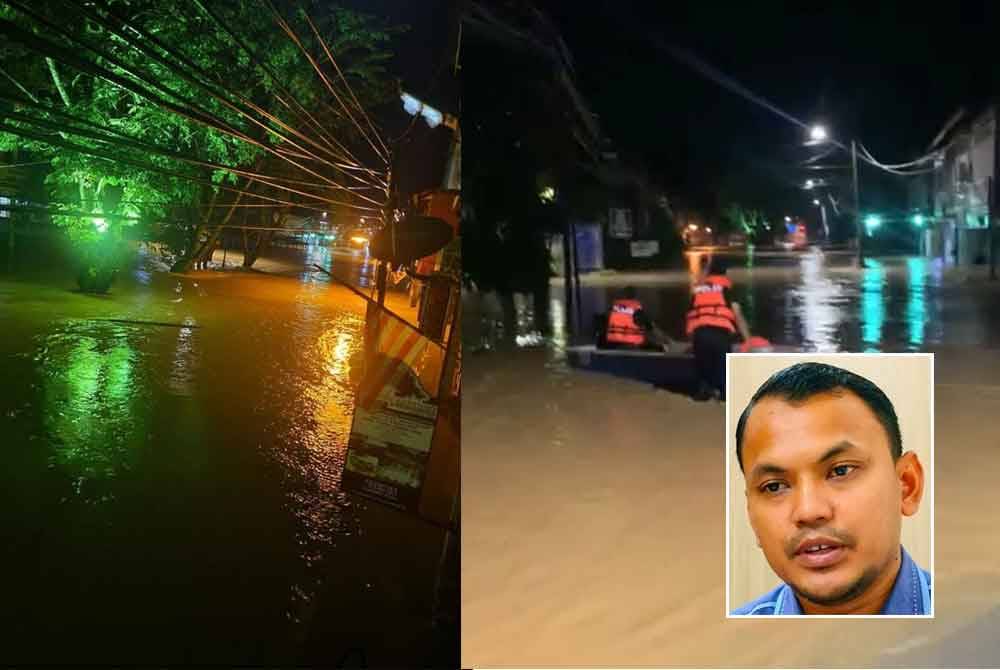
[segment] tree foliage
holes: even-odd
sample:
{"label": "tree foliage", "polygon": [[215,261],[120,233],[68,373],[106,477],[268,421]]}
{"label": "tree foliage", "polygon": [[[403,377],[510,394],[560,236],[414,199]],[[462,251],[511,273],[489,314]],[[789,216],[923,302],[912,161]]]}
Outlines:
{"label": "tree foliage", "polygon": [[755,241],[764,236],[769,229],[769,224],[765,216],[761,211],[745,207],[733,201],[724,207],[720,220],[721,224],[721,232],[746,234],[748,240]]}
{"label": "tree foliage", "polygon": [[[330,156],[258,110],[265,110],[326,149],[328,140],[347,148],[361,165],[380,168],[380,160],[294,43],[262,3],[239,0],[212,0],[204,6],[176,0],[120,0],[101,3],[10,3],[0,8],[5,36],[0,42],[0,65],[7,92],[0,99],[0,151],[15,149],[51,161],[47,181],[53,220],[84,246],[107,237],[120,238],[124,228],[141,225],[141,236],[177,241],[177,251],[189,248],[196,226],[221,217],[239,196],[230,189],[255,191],[253,181],[221,167],[241,169],[310,184],[298,189],[352,203],[358,198],[328,185],[351,183],[343,169],[302,157],[307,151],[334,163]],[[371,109],[391,99],[394,90],[386,69],[392,37],[404,27],[388,27],[372,16],[315,2],[304,10],[278,4],[278,14],[284,17],[340,95],[348,96],[305,17],[311,18],[364,109]],[[332,209],[301,195],[271,187],[269,197],[301,205]],[[274,151],[295,153],[299,168],[274,155]],[[245,202],[264,203],[269,201],[243,196]],[[233,108],[248,112],[257,124]]]}

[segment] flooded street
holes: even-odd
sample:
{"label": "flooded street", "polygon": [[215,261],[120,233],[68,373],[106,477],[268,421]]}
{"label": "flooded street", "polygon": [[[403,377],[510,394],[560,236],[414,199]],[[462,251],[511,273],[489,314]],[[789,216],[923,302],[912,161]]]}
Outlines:
{"label": "flooded street", "polygon": [[[992,482],[1000,475],[995,416],[1000,401],[1000,292],[980,268],[956,270],[915,259],[878,259],[859,272],[847,258],[816,271],[813,258],[770,259],[750,272],[736,268],[730,272],[754,329],[777,342],[827,350],[935,351],[935,499],[935,621],[813,621],[806,636],[799,627],[725,619],[725,410],[719,403],[702,403],[645,384],[568,368],[561,349],[574,339],[560,310],[553,309],[553,339],[545,347],[500,350],[468,356],[463,393],[463,665],[763,667],[968,667],[1000,656],[995,636],[1000,580]],[[625,285],[637,286],[639,297],[668,332],[679,337],[688,284],[685,271],[585,277],[581,292],[585,314],[602,310]],[[553,307],[562,306],[562,286],[553,284]]]}
{"label": "flooded street", "polygon": [[[172,663],[272,663],[294,659],[334,663],[352,648],[368,661],[434,654],[442,644],[442,632],[431,630],[431,610],[443,532],[398,512],[343,494],[340,480],[353,410],[352,359],[363,347],[364,300],[305,267],[314,262],[331,267],[327,250],[279,249],[258,266],[286,276],[246,272],[171,275],[148,256],[118,282],[109,296],[81,295],[65,277],[39,269],[0,278],[0,371],[0,431],[4,463],[0,476],[0,566],[5,574],[5,660],[13,662],[136,663],[150,658]],[[333,259],[335,272],[339,265],[364,291],[366,267]],[[383,643],[381,631],[395,628],[412,631]],[[394,292],[389,305],[404,299]]]}
{"label": "flooded street", "polygon": [[[766,253],[748,256],[731,256],[728,275],[733,282],[733,299],[741,304],[753,331],[776,343],[798,346],[810,351],[918,351],[929,345],[946,344],[1000,347],[1000,311],[994,309],[996,294],[964,291],[965,273],[951,269],[940,260],[912,256],[867,258],[860,269],[852,252],[823,252],[816,248],[800,254]],[[586,329],[594,313],[605,313],[626,285],[634,285],[640,301],[658,323],[671,337],[683,338],[684,315],[689,307],[690,271],[675,271],[634,274],[582,275],[580,313]],[[561,280],[552,282],[553,316],[565,312],[565,292]],[[692,271],[699,265],[701,254],[693,253],[687,257]],[[587,332],[577,336],[577,344],[587,340]]]}

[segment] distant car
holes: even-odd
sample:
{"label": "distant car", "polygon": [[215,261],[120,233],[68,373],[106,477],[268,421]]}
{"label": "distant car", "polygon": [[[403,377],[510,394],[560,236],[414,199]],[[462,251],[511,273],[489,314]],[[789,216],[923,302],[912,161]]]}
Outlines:
{"label": "distant car", "polygon": [[366,231],[355,230],[342,233],[335,238],[332,247],[331,252],[336,255],[347,255],[358,258],[367,257],[369,254],[370,237]]}

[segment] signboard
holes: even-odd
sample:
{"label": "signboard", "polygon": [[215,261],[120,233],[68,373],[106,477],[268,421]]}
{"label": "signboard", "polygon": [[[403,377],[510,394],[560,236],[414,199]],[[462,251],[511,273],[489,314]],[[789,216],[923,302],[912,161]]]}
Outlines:
{"label": "signboard", "polygon": [[404,321],[369,303],[368,341],[372,342],[365,366],[364,378],[358,388],[342,483],[344,490],[356,492],[409,511],[417,512],[438,414],[438,397],[444,361],[444,349]]}
{"label": "signboard", "polygon": [[644,240],[642,241],[633,241],[630,245],[632,258],[646,258],[656,256],[659,252],[659,240]]}
{"label": "signboard", "polygon": [[633,234],[632,213],[630,209],[621,209],[613,208],[609,210],[609,236],[618,239],[631,239]]}
{"label": "signboard", "polygon": [[[583,272],[603,270],[603,238],[601,229],[598,224],[575,224],[577,263],[577,270]],[[558,273],[563,274],[560,266]]]}

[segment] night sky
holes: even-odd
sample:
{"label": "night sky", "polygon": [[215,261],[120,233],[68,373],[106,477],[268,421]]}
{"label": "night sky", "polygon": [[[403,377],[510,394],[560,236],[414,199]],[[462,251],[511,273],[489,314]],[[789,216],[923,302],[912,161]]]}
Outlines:
{"label": "night sky", "polygon": [[[842,3],[820,3],[808,8],[789,5],[761,9],[758,3],[701,3],[697,6],[601,0],[590,4],[546,2],[539,5],[559,26],[575,60],[577,80],[607,134],[624,153],[642,158],[656,179],[677,193],[709,207],[722,191],[776,212],[793,206],[806,211],[812,197],[792,186],[806,173],[788,169],[813,151],[798,145],[805,131],[714,83],[674,58],[659,44],[672,44],[688,50],[794,117],[808,123],[823,119],[836,139],[860,138],[882,163],[899,163],[921,154],[953,111],[963,105],[976,106],[997,90],[998,66],[990,74],[988,49],[995,47],[1000,14],[990,2],[922,10],[913,3],[869,3],[847,7]],[[866,172],[862,176],[862,208],[905,206],[899,179]]]}

